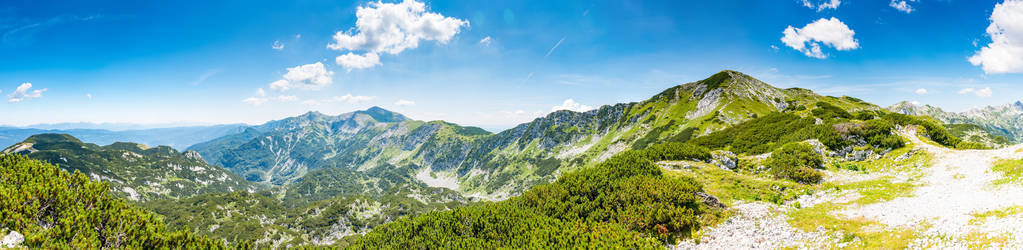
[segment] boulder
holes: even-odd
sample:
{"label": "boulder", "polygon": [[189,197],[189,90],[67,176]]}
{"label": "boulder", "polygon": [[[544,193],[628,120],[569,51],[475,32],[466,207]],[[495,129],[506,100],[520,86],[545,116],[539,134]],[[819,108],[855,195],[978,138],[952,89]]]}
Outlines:
{"label": "boulder", "polygon": [[737,166],[738,159],[736,155],[729,151],[718,150],[711,152],[712,158],[710,163],[715,165],[722,169],[727,170],[734,170]]}
{"label": "boulder", "polygon": [[13,248],[19,246],[24,240],[24,236],[16,231],[11,231],[1,240],[0,241],[0,245],[4,248]]}

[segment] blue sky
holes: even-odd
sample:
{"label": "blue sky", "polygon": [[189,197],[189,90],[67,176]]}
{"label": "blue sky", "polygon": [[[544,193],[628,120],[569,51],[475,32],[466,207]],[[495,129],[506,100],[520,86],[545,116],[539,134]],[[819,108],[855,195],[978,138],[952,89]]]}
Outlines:
{"label": "blue sky", "polygon": [[884,106],[905,100],[931,104],[953,111],[1023,100],[1023,27],[1007,20],[1023,16],[1023,3],[1016,1],[912,0],[902,1],[864,0],[572,1],[286,1],[106,1],[13,1],[0,3],[0,89],[0,124],[19,125],[62,122],[197,123],[259,123],[315,110],[331,115],[378,105],[423,120],[442,120],[494,129],[507,128],[559,108],[582,110],[607,104],[642,100],[668,87],[704,78],[723,69],[739,70],[779,87],[804,87],[829,95],[850,95]]}

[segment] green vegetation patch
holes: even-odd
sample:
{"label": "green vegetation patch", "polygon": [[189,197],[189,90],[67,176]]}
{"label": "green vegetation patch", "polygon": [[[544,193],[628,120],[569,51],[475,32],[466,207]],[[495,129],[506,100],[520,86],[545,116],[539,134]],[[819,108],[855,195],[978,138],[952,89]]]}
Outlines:
{"label": "green vegetation patch", "polygon": [[906,249],[922,228],[907,228],[901,227],[882,230],[877,229],[886,227],[882,224],[865,218],[854,218],[848,219],[834,215],[832,211],[840,209],[841,206],[829,203],[824,203],[813,207],[794,210],[788,214],[790,218],[789,223],[798,229],[809,232],[818,230],[818,227],[823,227],[829,231],[844,233],[841,242],[850,244],[845,247],[852,249]]}
{"label": "green vegetation patch", "polygon": [[702,191],[700,184],[692,178],[666,176],[648,159],[648,155],[668,156],[674,159],[676,154],[649,154],[642,150],[623,152],[595,166],[564,175],[554,183],[536,186],[520,196],[504,201],[457,208],[448,211],[428,213],[420,216],[402,218],[377,228],[364,236],[344,242],[350,248],[369,248],[409,247],[416,248],[562,248],[583,246],[599,248],[613,247],[640,248],[662,248],[664,243],[672,243],[681,238],[688,238],[699,228],[702,214],[708,209],[697,199],[696,192]]}
{"label": "green vegetation patch", "polygon": [[224,247],[218,242],[186,231],[169,231],[154,214],[114,197],[109,191],[106,183],[92,181],[81,172],[68,173],[55,166],[32,160],[24,156],[3,154],[0,158],[0,228],[17,231],[25,236],[24,247],[43,249],[63,249],[68,248],[91,249],[107,248],[158,249],[215,249]]}
{"label": "green vegetation patch", "polygon": [[767,161],[766,165],[771,173],[771,174],[778,178],[789,179],[800,183],[809,184],[819,183],[823,177],[822,173],[815,169],[823,167],[823,157],[815,152],[811,146],[801,143],[790,143],[774,151]]}
{"label": "green vegetation patch", "polygon": [[999,185],[1010,183],[1023,183],[1023,163],[1023,159],[1003,159],[995,162],[994,166],[992,168],[993,171],[1000,173],[1004,176],[999,179],[994,181],[994,184]]}

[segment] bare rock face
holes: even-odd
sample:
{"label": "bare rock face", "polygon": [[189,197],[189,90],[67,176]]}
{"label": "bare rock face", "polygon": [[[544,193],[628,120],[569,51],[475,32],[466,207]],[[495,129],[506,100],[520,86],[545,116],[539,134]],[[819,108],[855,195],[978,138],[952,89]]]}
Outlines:
{"label": "bare rock face", "polygon": [[18,247],[24,240],[24,236],[21,234],[15,231],[11,231],[1,240],[0,241],[0,245],[4,248],[11,248]]}
{"label": "bare rock face", "polygon": [[712,158],[711,163],[717,166],[722,169],[727,170],[734,170],[737,166],[737,156],[733,153],[729,151],[718,150],[711,152]]}
{"label": "bare rock face", "polygon": [[870,159],[874,159],[879,158],[879,156],[871,150],[853,150],[853,151],[844,157],[848,161],[862,161]]}
{"label": "bare rock face", "polygon": [[201,155],[197,152],[195,151],[189,150],[185,152],[184,153],[184,154],[186,157],[191,159],[200,161],[204,161],[204,160]]}
{"label": "bare rock face", "polygon": [[812,147],[815,152],[820,155],[824,157],[830,157],[835,155],[835,152],[830,151],[825,145],[818,140],[814,139],[812,140],[808,140],[803,143],[805,143]]}

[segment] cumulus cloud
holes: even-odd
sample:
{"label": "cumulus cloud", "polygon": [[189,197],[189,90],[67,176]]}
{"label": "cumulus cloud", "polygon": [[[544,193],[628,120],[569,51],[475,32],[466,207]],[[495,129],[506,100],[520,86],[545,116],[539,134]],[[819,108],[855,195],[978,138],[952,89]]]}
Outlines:
{"label": "cumulus cloud", "polygon": [[376,98],[375,96],[354,96],[351,94],[347,94],[343,96],[336,96],[331,99],[331,101],[336,102],[352,103],[353,104],[355,103],[366,102],[370,101]]}
{"label": "cumulus cloud", "polygon": [[808,56],[820,59],[824,59],[829,56],[822,51],[821,45],[828,46],[840,51],[845,51],[859,48],[858,42],[854,37],[855,32],[837,18],[833,17],[829,19],[822,18],[801,28],[795,28],[789,25],[783,32],[784,36],[780,39],[785,45],[803,53]]}
{"label": "cumulus cloud", "polygon": [[331,84],[334,72],[326,70],[323,64],[319,62],[311,64],[303,65],[287,69],[288,71],[283,77],[283,79],[275,81],[270,84],[270,89],[283,91],[291,89],[301,89],[318,90]]}
{"label": "cumulus cloud", "polygon": [[413,49],[419,46],[420,41],[435,41],[442,44],[446,44],[464,27],[469,27],[469,21],[444,16],[438,13],[428,12],[426,4],[413,0],[406,0],[399,3],[370,2],[367,6],[359,7],[356,13],[357,20],[354,28],[344,31],[339,31],[333,36],[334,42],[327,45],[329,49],[344,51],[364,51],[364,58],[370,54],[388,53],[393,55],[398,54],[407,49]]}
{"label": "cumulus cloud", "polygon": [[552,107],[551,112],[562,110],[568,110],[578,112],[583,112],[588,111],[594,109],[593,107],[575,102],[573,99],[565,99],[562,104]]}
{"label": "cumulus cloud", "polygon": [[275,40],[272,46],[272,49],[279,50],[283,50],[284,48],[284,44],[277,40]]}
{"label": "cumulus cloud", "polygon": [[986,87],[982,89],[966,88],[965,88],[957,92],[959,94],[972,94],[978,96],[976,97],[981,97],[985,98],[987,97],[991,97],[993,93],[992,89],[990,87]]}
{"label": "cumulus cloud", "polygon": [[910,2],[918,2],[918,0],[891,0],[889,6],[890,6],[900,11],[908,14],[912,12],[916,9],[909,5]]}
{"label": "cumulus cloud", "polygon": [[363,55],[358,55],[350,52],[349,54],[338,56],[336,59],[336,63],[344,67],[349,70],[356,69],[364,69],[373,67],[381,64],[379,58],[379,56],[375,53],[367,53]]}
{"label": "cumulus cloud", "polygon": [[916,90],[915,93],[919,95],[923,95],[928,93],[928,90],[924,88],[920,88]]}
{"label": "cumulus cloud", "polygon": [[970,63],[976,66],[982,66],[982,70],[988,74],[1023,73],[1023,0],[1007,0],[1004,2],[996,5],[990,17],[991,24],[987,27],[986,31],[992,41],[968,59]]}
{"label": "cumulus cloud", "polygon": [[399,106],[414,106],[416,102],[402,99],[395,102],[394,105]]}
{"label": "cumulus cloud", "polygon": [[490,46],[492,42],[492,38],[489,36],[486,37],[482,39],[478,42],[479,45],[484,47],[488,47]]}
{"label": "cumulus cloud", "polygon": [[29,90],[33,87],[32,83],[26,82],[17,87],[15,91],[8,95],[9,98],[8,103],[15,103],[34,98],[38,98],[42,97],[42,93],[46,91],[46,88],[34,90]]}
{"label": "cumulus cloud", "polygon": [[842,2],[839,0],[823,0],[818,3],[814,3],[814,1],[808,0],[801,0],[803,5],[808,8],[815,9],[819,12],[828,9],[837,9]]}

